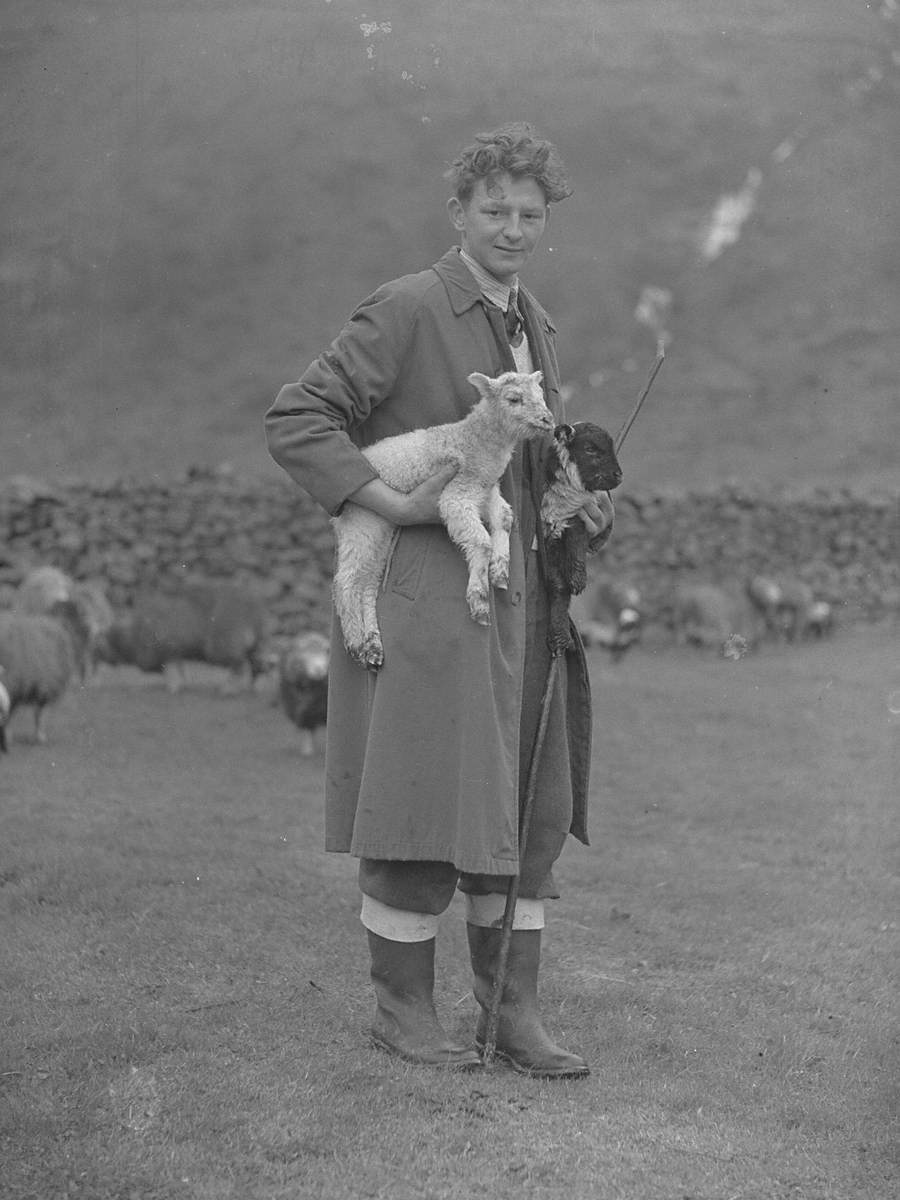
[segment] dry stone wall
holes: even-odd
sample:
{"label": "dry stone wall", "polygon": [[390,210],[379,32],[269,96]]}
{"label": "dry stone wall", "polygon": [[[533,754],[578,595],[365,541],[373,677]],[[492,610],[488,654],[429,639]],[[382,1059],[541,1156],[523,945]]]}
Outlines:
{"label": "dry stone wall", "polygon": [[[328,629],[333,543],[327,516],[291,481],[242,480],[224,472],[197,470],[171,482],[121,481],[106,485],[75,483],[56,488],[20,476],[0,485],[0,607],[5,607],[27,569],[48,562],[79,578],[103,578],[114,607],[128,606],[137,589],[187,570],[247,582],[265,597],[279,635],[307,628]],[[682,581],[709,581],[739,590],[753,573],[790,574],[811,583],[817,595],[835,605],[842,625],[875,620],[900,611],[900,494],[860,495],[845,491],[817,491],[800,497],[776,496],[730,487],[707,493],[623,494],[618,498],[616,530],[606,550],[592,560],[592,571],[623,575],[643,590],[649,624],[666,629],[673,588]]]}

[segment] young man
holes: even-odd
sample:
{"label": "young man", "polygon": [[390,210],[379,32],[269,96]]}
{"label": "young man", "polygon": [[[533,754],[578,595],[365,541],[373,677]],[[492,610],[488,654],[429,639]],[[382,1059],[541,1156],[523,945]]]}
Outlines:
{"label": "young man", "polygon": [[[522,862],[518,853],[518,817],[548,664],[547,599],[539,565],[541,460],[547,441],[528,441],[516,452],[501,488],[515,512],[508,591],[493,590],[490,627],[472,622],[465,599],[467,567],[438,519],[437,498],[453,471],[446,470],[404,495],[379,479],[358,448],[388,435],[463,418],[475,399],[468,374],[542,370],[547,405],[563,420],[553,324],[518,279],[546,228],[549,205],[572,193],[555,148],[525,124],[511,124],[479,136],[452,164],[448,214],[461,242],[430,268],[386,283],[360,304],[334,342],[294,384],[283,387],[265,420],[271,456],[332,515],[348,502],[371,508],[401,527],[378,606],[386,659],[378,673],[368,672],[343,653],[340,628],[334,627],[326,754],[326,849],[356,855],[377,1005],[372,1035],[379,1045],[413,1062],[473,1068],[480,1060],[475,1048],[454,1043],[439,1023],[433,1001],[435,938],[439,919],[458,886],[466,895],[468,934],[480,1016],[475,1043],[483,1042],[508,881],[518,871],[520,888],[498,1029],[497,1054],[517,1070],[549,1078],[587,1075],[586,1062],[552,1042],[540,1020],[536,995],[545,899],[559,895],[551,871],[569,832],[584,841],[591,719],[587,674],[580,643],[560,666],[538,775],[530,834]],[[584,516],[599,545],[610,535],[614,511],[608,497]]]}

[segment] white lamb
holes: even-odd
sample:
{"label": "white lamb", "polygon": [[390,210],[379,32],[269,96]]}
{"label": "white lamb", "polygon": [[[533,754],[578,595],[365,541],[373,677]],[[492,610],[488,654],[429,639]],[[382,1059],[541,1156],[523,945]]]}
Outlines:
{"label": "white lamb", "polygon": [[[499,481],[520,439],[538,431],[552,433],[555,421],[543,398],[540,373],[506,372],[494,379],[476,372],[467,377],[481,397],[469,414],[460,421],[416,430],[386,438],[361,450],[387,485],[407,493],[449,463],[459,468],[439,497],[439,512],[451,538],[464,553],[469,570],[466,596],[471,617],[482,626],[490,623],[489,587],[507,588],[509,575],[509,539],[513,511],[500,494]],[[386,519],[361,506],[349,502],[333,521],[337,550],[333,588],[334,602],[348,652],[365,667],[375,669],[383,664],[384,652],[377,620],[376,602],[397,528]]]}

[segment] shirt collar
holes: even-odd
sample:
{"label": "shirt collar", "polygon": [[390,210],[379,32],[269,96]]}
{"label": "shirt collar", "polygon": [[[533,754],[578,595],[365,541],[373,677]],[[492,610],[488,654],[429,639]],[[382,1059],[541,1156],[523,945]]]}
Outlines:
{"label": "shirt collar", "polygon": [[518,279],[511,288],[503,284],[488,272],[473,258],[463,249],[459,248],[459,256],[471,273],[479,286],[484,297],[490,302],[506,312],[510,302],[515,303],[518,290]]}

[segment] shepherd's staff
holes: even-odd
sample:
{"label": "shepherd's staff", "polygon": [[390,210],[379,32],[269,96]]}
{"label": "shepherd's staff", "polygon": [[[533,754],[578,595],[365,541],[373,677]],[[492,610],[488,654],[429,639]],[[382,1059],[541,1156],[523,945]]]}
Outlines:
{"label": "shepherd's staff", "polygon": [[[500,1008],[505,982],[509,949],[520,878],[518,872],[509,878],[501,930],[501,937],[494,979],[483,1051],[484,1066],[491,1066],[495,1057]],[[563,649],[552,652],[540,705],[539,721],[532,749],[520,818],[518,858],[521,865],[527,844],[536,786],[537,771],[549,720],[550,704],[556,680],[558,665]],[[647,397],[665,358],[664,341],[660,339],[657,350],[657,356],[647,382],[630,414],[614,440],[615,451],[618,452]]]}

